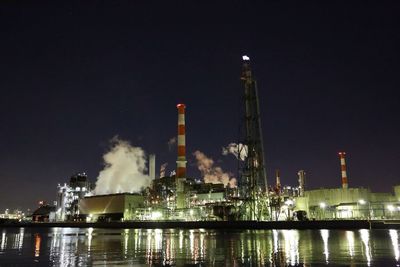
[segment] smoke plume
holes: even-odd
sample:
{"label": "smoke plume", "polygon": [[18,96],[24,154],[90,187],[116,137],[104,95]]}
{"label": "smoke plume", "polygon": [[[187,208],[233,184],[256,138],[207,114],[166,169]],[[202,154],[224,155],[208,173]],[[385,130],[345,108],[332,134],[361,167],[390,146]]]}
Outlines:
{"label": "smoke plume", "polygon": [[199,151],[195,151],[193,154],[195,157],[197,161],[197,166],[200,172],[202,173],[203,177],[205,183],[222,184],[224,184],[225,187],[229,185],[229,187],[236,187],[236,178],[233,177],[231,173],[227,173],[223,171],[221,167],[215,166],[214,165],[214,161],[203,153]]}
{"label": "smoke plume", "polygon": [[172,151],[174,147],[175,146],[177,141],[177,137],[173,137],[171,138],[170,138],[168,142],[167,142],[169,150],[170,151]]}
{"label": "smoke plume", "polygon": [[168,163],[163,163],[160,167],[160,178],[165,177],[166,169],[168,165]]}
{"label": "smoke plume", "polygon": [[[234,143],[230,143],[227,147],[223,147],[222,150],[222,154],[224,155],[233,154],[236,158],[241,160],[243,161],[247,158],[248,152],[248,146],[240,143],[238,144]],[[239,155],[240,153],[240,157]]]}
{"label": "smoke plume", "polygon": [[149,186],[151,182],[151,178],[145,173],[147,170],[145,153],[142,148],[131,146],[129,142],[122,140],[117,137],[110,140],[110,150],[105,154],[103,156],[105,167],[99,174],[94,192],[96,195],[129,192],[140,192],[145,187]]}

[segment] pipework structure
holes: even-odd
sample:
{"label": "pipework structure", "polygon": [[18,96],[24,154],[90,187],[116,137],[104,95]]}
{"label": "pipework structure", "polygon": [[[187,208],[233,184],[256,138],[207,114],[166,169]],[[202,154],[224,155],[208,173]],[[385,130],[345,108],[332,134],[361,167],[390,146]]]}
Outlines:
{"label": "pipework structure", "polygon": [[346,166],[345,155],[347,154],[344,152],[338,152],[339,156],[341,165],[341,175],[342,187],[343,189],[347,189],[348,187],[348,182]]}
{"label": "pipework structure", "polygon": [[256,81],[253,77],[250,65],[250,58],[247,56],[242,56],[243,64],[241,78],[244,89],[245,125],[244,133],[245,135],[243,144],[247,146],[248,154],[241,171],[242,194],[245,196],[245,207],[246,219],[251,220],[260,220],[262,216],[262,213],[266,213],[268,203],[268,189],[266,172],[265,167],[264,153],[259,104],[258,90]]}
{"label": "pipework structure", "polygon": [[185,194],[185,190],[184,186],[186,178],[186,162],[187,164],[186,155],[186,138],[185,115],[185,111],[186,107],[185,104],[177,104],[178,114],[178,140],[177,144],[178,148],[178,155],[176,163],[177,163],[176,180],[176,205],[177,209],[182,209],[186,207],[185,203],[186,201]]}

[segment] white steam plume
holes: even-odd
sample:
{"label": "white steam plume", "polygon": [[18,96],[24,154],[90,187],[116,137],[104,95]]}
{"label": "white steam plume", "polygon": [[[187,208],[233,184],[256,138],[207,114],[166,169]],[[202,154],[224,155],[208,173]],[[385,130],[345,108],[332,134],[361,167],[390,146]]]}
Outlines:
{"label": "white steam plume", "polygon": [[[224,155],[233,154],[236,158],[241,160],[243,161],[247,158],[248,152],[248,146],[240,143],[238,144],[234,143],[230,143],[227,147],[223,147],[222,150],[222,154]],[[240,153],[240,158],[239,156]]]}
{"label": "white steam plume", "polygon": [[167,142],[169,150],[172,151],[174,147],[175,146],[177,141],[177,137],[174,137],[170,138],[168,142]]}
{"label": "white steam plume", "polygon": [[216,166],[215,168],[214,165],[214,161],[203,153],[199,151],[195,151],[193,154],[195,157],[197,161],[197,166],[200,172],[202,173],[203,177],[205,183],[222,184],[224,184],[225,187],[229,185],[229,187],[236,187],[236,182],[237,182],[236,178],[233,177],[231,173],[227,173],[223,171],[221,167]]}
{"label": "white steam plume", "polygon": [[165,177],[166,169],[168,165],[168,163],[163,163],[160,167],[160,178],[161,178]]}
{"label": "white steam plume", "polygon": [[103,155],[105,166],[103,170],[99,174],[94,192],[96,195],[117,193],[130,192],[140,192],[145,187],[149,186],[151,182],[151,178],[145,173],[147,170],[145,153],[142,148],[131,146],[128,141],[121,140],[115,137],[110,140],[111,146],[109,151]]}

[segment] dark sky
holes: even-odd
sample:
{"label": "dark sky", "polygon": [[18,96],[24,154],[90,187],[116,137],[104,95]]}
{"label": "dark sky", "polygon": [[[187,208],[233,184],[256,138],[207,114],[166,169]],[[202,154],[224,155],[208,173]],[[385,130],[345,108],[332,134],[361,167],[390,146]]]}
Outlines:
{"label": "dark sky", "polygon": [[[2,1],[0,5],[0,209],[34,207],[39,199],[55,200],[57,183],[67,182],[72,173],[85,170],[94,182],[102,166],[102,156],[109,146],[109,140],[116,135],[157,155],[158,165],[166,161],[174,168],[176,151],[168,151],[167,141],[176,134],[177,103],[184,102],[187,106],[187,138],[188,154],[198,149],[211,157],[226,170],[236,172],[236,163],[233,156],[221,156],[221,147],[238,140],[239,108],[242,89],[240,78],[242,54],[249,54],[258,81],[269,183],[273,183],[274,169],[280,168],[283,184],[296,184],[298,169],[307,170],[307,188],[340,187],[340,167],[337,151],[347,151],[349,185],[369,187],[375,191],[390,191],[392,185],[400,183],[400,21],[400,5],[398,1],[334,1],[323,6],[321,1],[270,2],[246,4],[236,1],[206,5],[199,1],[161,4],[149,1],[103,1],[61,1]],[[200,176],[190,155],[189,175]]]}

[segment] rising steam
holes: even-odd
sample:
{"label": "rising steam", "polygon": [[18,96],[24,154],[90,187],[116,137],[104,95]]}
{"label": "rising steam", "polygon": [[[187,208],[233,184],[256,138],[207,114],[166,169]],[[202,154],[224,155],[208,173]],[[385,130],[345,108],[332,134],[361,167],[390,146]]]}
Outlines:
{"label": "rising steam", "polygon": [[139,192],[144,188],[150,185],[152,179],[145,173],[147,170],[145,153],[142,148],[131,146],[129,142],[122,140],[115,136],[110,142],[111,146],[109,151],[105,154],[103,156],[105,167],[99,174],[94,192],[96,195],[117,193],[130,192]]}
{"label": "rising steam", "polygon": [[160,167],[160,178],[161,178],[165,177],[166,171],[168,164],[169,163],[163,163]]}
{"label": "rising steam", "polygon": [[236,187],[236,178],[233,177],[231,173],[227,173],[223,171],[221,167],[216,166],[215,168],[214,165],[214,161],[203,153],[199,151],[195,151],[193,154],[195,157],[197,161],[197,166],[200,172],[202,173],[203,177],[205,183],[222,184],[224,184],[225,187],[229,185],[231,187]]}
{"label": "rising steam", "polygon": [[[230,143],[227,147],[223,147],[222,150],[222,154],[225,155],[231,154],[235,156],[236,158],[241,160],[243,161],[247,158],[248,152],[248,146],[241,143],[238,144],[234,143]],[[239,156],[240,153],[240,158]]]}
{"label": "rising steam", "polygon": [[167,142],[169,150],[170,151],[172,151],[175,146],[177,141],[177,137],[174,137],[170,138],[168,142]]}

